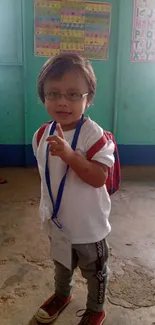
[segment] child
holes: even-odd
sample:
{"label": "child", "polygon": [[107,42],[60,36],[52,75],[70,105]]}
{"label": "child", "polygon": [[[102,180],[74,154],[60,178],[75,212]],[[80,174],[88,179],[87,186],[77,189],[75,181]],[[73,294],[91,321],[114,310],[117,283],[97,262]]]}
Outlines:
{"label": "child", "polygon": [[[65,236],[71,235],[69,240],[63,242],[68,245],[71,240],[72,263],[71,270],[66,265],[69,254],[69,248],[63,255],[63,244],[58,254],[60,258],[54,258],[55,268],[55,294],[40,307],[36,315],[37,320],[42,323],[49,323],[56,319],[60,313],[71,302],[71,285],[73,273],[78,265],[81,270],[82,276],[88,281],[88,293],[87,306],[79,325],[102,325],[106,316],[103,306],[105,299],[107,276],[108,249],[106,238],[111,229],[108,219],[111,207],[110,199],[105,186],[108,167],[112,167],[114,160],[114,146],[112,141],[106,141],[102,128],[89,118],[84,118],[83,114],[92,102],[96,89],[96,79],[90,62],[75,54],[62,54],[48,60],[41,70],[38,80],[38,90],[40,99],[44,103],[48,113],[54,122],[47,125],[38,145],[37,138],[38,130],[33,136],[33,148],[38,164],[41,181],[41,195],[40,212],[43,223],[52,218],[53,229],[53,238],[56,231],[62,240],[60,232],[64,231]],[[67,164],[69,166],[66,173]]]}

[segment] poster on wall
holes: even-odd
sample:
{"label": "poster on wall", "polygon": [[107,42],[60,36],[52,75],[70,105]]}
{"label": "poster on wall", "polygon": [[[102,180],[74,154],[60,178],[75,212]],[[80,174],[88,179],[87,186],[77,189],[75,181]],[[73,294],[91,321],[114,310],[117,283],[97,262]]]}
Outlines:
{"label": "poster on wall", "polygon": [[132,44],[131,61],[138,62],[155,62],[155,0],[134,0],[133,26],[132,39]]}
{"label": "poster on wall", "polygon": [[89,59],[104,60],[108,59],[110,33],[111,17],[111,4],[104,2],[98,2],[79,0],[35,0],[35,24],[34,28],[35,32],[34,48],[36,56],[43,56],[47,57],[56,55],[62,52],[75,52]]}

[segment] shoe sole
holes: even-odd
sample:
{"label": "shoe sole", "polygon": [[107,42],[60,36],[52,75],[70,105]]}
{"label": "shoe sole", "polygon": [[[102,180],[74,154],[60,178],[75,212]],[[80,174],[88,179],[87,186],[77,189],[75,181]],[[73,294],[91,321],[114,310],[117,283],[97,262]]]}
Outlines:
{"label": "shoe sole", "polygon": [[63,306],[54,316],[49,319],[50,318],[46,318],[48,319],[40,317],[39,313],[36,314],[35,317],[38,322],[42,324],[49,324],[54,322],[63,311],[66,307],[70,304],[71,300]]}

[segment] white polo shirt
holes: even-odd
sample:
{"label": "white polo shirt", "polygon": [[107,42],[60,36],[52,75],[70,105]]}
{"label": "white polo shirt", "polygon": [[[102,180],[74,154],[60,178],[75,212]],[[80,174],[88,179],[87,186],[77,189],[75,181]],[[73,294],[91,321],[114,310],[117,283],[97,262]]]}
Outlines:
{"label": "white polo shirt", "polygon": [[[63,194],[59,212],[58,215],[59,222],[70,231],[73,244],[81,244],[98,242],[107,236],[111,229],[109,222],[109,216],[111,208],[111,201],[105,185],[100,188],[95,188],[82,181],[71,168],[69,168]],[[114,163],[114,158],[113,154],[114,150],[114,145],[112,141],[109,141],[104,145],[103,129],[96,123],[90,119],[87,119],[81,129],[77,144],[76,151],[84,157],[97,161],[109,167],[112,167]],[[37,131],[34,135],[33,140],[33,151],[38,163],[38,167],[41,179],[41,190],[40,213],[42,222],[45,222],[52,217],[53,208],[51,200],[49,196],[45,175],[46,154],[47,144],[46,140],[49,135],[52,124],[48,124],[37,148]],[[58,157],[53,157],[49,155],[49,160],[48,160],[50,175],[52,193],[55,202],[57,195],[59,186],[66,169],[66,164]],[[74,130],[64,132],[64,136],[67,142],[71,145],[75,130]]]}

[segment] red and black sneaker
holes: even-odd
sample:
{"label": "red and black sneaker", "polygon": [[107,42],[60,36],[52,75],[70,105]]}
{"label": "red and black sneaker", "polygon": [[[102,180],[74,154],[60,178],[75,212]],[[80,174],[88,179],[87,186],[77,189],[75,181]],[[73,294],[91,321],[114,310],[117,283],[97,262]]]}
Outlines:
{"label": "red and black sneaker", "polygon": [[2,178],[0,178],[0,184],[6,184],[7,182],[7,180]]}
{"label": "red and black sneaker", "polygon": [[35,316],[38,322],[45,324],[46,324],[50,323],[56,319],[59,315],[67,306],[71,301],[71,296],[67,297],[63,296],[58,296],[55,294],[47,300],[39,309]]}
{"label": "red and black sneaker", "polygon": [[106,318],[106,314],[105,311],[99,312],[95,312],[90,310],[86,310],[84,314],[83,313],[82,318],[79,324],[77,325],[102,325]]}

